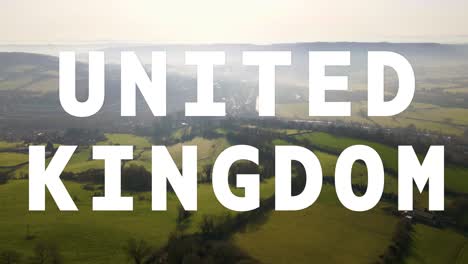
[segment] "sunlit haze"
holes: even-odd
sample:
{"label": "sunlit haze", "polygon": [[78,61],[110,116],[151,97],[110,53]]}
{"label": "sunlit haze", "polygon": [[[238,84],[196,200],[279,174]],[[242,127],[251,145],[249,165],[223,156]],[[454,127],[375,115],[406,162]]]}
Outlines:
{"label": "sunlit haze", "polygon": [[454,43],[467,42],[468,36],[468,2],[461,0],[446,1],[424,0],[407,1],[403,0],[382,1],[378,0],[347,1],[343,0],[314,1],[306,0],[271,1],[263,0],[241,0],[231,1],[209,0],[187,1],[176,0],[168,1],[144,0],[43,0],[39,1],[23,0],[7,0],[2,2],[0,13],[2,44],[110,42],[159,43],[245,43],[297,42],[310,41],[356,41],[435,42]]}

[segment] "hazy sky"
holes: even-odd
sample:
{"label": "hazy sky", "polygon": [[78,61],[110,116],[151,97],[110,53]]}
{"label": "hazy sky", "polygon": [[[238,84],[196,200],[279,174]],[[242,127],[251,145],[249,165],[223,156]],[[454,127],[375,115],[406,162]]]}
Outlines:
{"label": "hazy sky", "polygon": [[200,43],[231,42],[265,43],[276,42],[325,41],[401,41],[468,42],[468,0],[462,0],[324,0],[289,0],[285,1],[265,0],[190,0],[186,1],[174,0],[159,1],[155,0],[1,0],[0,13],[0,43],[58,43],[115,41],[167,43],[180,42]]}

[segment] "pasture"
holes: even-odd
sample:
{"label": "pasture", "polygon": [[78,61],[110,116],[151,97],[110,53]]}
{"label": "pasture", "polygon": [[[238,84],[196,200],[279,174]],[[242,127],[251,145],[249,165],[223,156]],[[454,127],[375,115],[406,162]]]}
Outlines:
{"label": "pasture", "polygon": [[[65,259],[65,263],[126,263],[123,247],[128,239],[133,238],[147,240],[155,249],[164,246],[171,232],[175,231],[176,226],[177,208],[179,204],[178,198],[172,193],[168,193],[168,211],[158,212],[151,211],[151,193],[140,193],[136,194],[124,193],[123,196],[134,196],[134,212],[93,212],[91,205],[93,191],[84,190],[81,184],[73,182],[65,182],[66,187],[79,209],[79,212],[59,212],[49,193],[46,196],[46,212],[28,212],[28,182],[24,180],[15,180],[0,186],[0,246],[2,250],[9,249],[19,251],[26,255],[32,255],[35,244],[39,241],[48,241],[57,243]],[[190,225],[187,232],[196,232],[203,215],[219,215],[231,212],[218,202],[210,185],[200,184],[198,188],[198,210],[191,218]],[[264,198],[272,195],[274,188],[273,180],[268,180],[261,184],[261,193]],[[232,189],[237,194],[242,196],[242,190]],[[25,238],[29,235],[33,238]]]}
{"label": "pasture", "polygon": [[0,152],[0,167],[9,167],[16,166],[23,163],[28,162],[29,157],[28,154],[17,153],[13,152]]}
{"label": "pasture", "polygon": [[134,146],[134,149],[138,149],[149,148],[151,147],[151,143],[149,139],[147,138],[134,135],[130,134],[111,134],[107,133],[109,134],[105,134],[106,140],[102,142],[99,142],[99,145],[129,145]]}
{"label": "pasture", "polygon": [[[178,199],[174,194],[168,194],[168,212],[151,212],[151,193],[124,193],[123,196],[134,196],[134,212],[92,212],[91,202],[94,191],[85,191],[80,183],[64,182],[79,208],[79,212],[59,212],[51,197],[47,194],[47,212],[29,212],[27,207],[28,185],[26,180],[13,180],[0,187],[0,248],[19,251],[26,256],[32,255],[35,244],[39,241],[50,241],[58,243],[66,263],[126,263],[126,257],[122,248],[129,238],[146,239],[155,249],[164,246],[170,234],[176,227]],[[271,212],[264,223],[249,226],[246,232],[236,233],[231,240],[253,257],[264,263],[309,263],[311,259],[317,262],[352,263],[375,262],[389,245],[398,218],[388,212],[395,206],[382,201],[371,211],[360,213],[351,212],[338,202],[333,185],[325,184],[317,201],[307,209],[295,212]],[[464,263],[468,255],[467,238],[450,230],[441,230],[417,224],[410,256],[406,259],[406,263]],[[293,136],[327,151],[312,150],[319,158],[324,176],[333,176],[337,157],[334,153],[339,153],[346,147],[357,144],[369,145],[380,154],[386,167],[397,169],[397,152],[394,148],[374,142],[344,137],[338,137],[327,133],[313,132]],[[197,145],[199,167],[213,162],[221,151],[230,145],[225,138],[209,139],[198,137],[189,141],[169,146],[168,149],[177,165],[181,165],[182,145]],[[210,184],[198,184],[198,211],[191,216],[186,233],[198,232],[203,215],[237,214],[220,205]],[[127,134],[106,134],[107,140],[97,144],[124,145],[135,145],[135,160],[125,164],[139,164],[151,170],[151,143],[149,139]],[[65,170],[71,172],[82,172],[90,169],[104,168],[104,161],[93,161],[91,155],[91,147],[80,147],[74,155]],[[468,190],[468,182],[461,175],[468,175],[465,168],[449,166],[446,170],[446,187],[463,192]],[[363,164],[356,163],[352,170],[353,183],[365,184],[367,180],[367,170]],[[260,194],[263,199],[274,194],[274,178],[262,181]],[[397,181],[395,176],[385,175],[385,192],[397,193]],[[415,206],[427,208],[427,193],[415,196]],[[27,165],[15,170],[16,175],[27,172]],[[282,140],[273,140],[274,145],[290,144]],[[232,192],[243,195],[243,190],[232,187]],[[439,242],[454,245],[440,249]],[[298,131],[285,132],[292,135]]]}
{"label": "pasture", "polygon": [[367,106],[365,102],[352,102],[352,113],[350,117],[308,117],[308,104],[302,103],[276,104],[277,116],[289,119],[312,120],[333,121],[337,121],[353,123],[358,123],[364,125],[377,125],[390,128],[399,128],[406,127],[413,125],[418,129],[428,131],[428,133],[439,133],[447,135],[455,135],[462,136],[468,125],[468,109],[443,107],[427,104],[414,103],[407,109],[403,112],[395,116],[387,117],[367,117]]}
{"label": "pasture", "polygon": [[[177,144],[169,146],[167,148],[177,166],[180,167],[182,163],[182,145],[187,146],[197,146],[198,162],[198,168],[202,168],[205,164],[212,164],[213,162],[221,152],[229,146],[229,144],[225,138],[208,139],[200,137],[197,137],[192,140]],[[125,164],[129,165],[134,164],[144,166],[149,172],[151,169],[151,148],[143,150],[138,156],[134,158],[136,159]],[[147,146],[151,147],[151,143]]]}
{"label": "pasture", "polygon": [[0,151],[2,151],[14,149],[18,148],[23,146],[25,144],[22,142],[14,142],[0,141]]}
{"label": "pasture", "polygon": [[[59,212],[50,196],[47,197],[47,207],[45,212],[28,212],[28,185],[26,180],[16,180],[4,185],[0,185],[0,200],[1,204],[0,219],[0,248],[19,251],[26,255],[31,255],[37,241],[49,241],[57,243],[67,263],[125,263],[125,257],[122,248],[126,241],[131,238],[144,239],[150,242],[153,246],[158,247],[162,246],[171,232],[175,229],[176,205],[174,199],[168,199],[170,209],[166,212],[151,212],[150,201],[141,201],[134,199],[134,212],[92,212],[91,207],[91,197],[93,193],[82,189],[80,184],[70,182],[66,183],[67,188],[77,204],[80,211],[76,212]],[[26,235],[33,236],[33,239],[26,239]],[[29,226],[29,234],[26,232]]]}
{"label": "pasture", "polygon": [[468,239],[462,235],[447,229],[439,229],[431,227],[425,225],[417,224],[413,233],[413,245],[410,251],[410,255],[406,259],[405,263],[410,264],[435,263],[452,263],[456,264],[467,263],[468,259]]}
{"label": "pasture", "polygon": [[291,212],[285,212],[273,211],[264,225],[252,228],[248,232],[236,234],[233,240],[235,244],[263,263],[325,263],[374,263],[389,245],[397,219],[384,211],[385,203],[381,203],[376,209],[363,213],[352,212],[343,207],[337,200],[333,186],[325,185],[318,199],[314,205],[304,210]]}
{"label": "pasture", "polygon": [[[334,177],[335,173],[335,169],[338,156],[328,153],[312,149],[313,153],[316,155],[320,162],[323,176],[329,176]],[[367,182],[367,168],[363,164],[359,163],[355,163],[352,170],[352,183],[365,185]],[[385,181],[384,192],[389,193],[397,193],[398,187],[396,178],[391,176],[392,175],[385,174]],[[283,140],[274,140],[273,145],[288,145],[289,143]],[[302,138],[303,135],[297,136]],[[309,135],[311,134],[304,134]]]}
{"label": "pasture", "polygon": [[[313,145],[326,150],[339,153],[346,148],[352,145],[360,144],[369,146],[378,152],[383,162],[385,168],[391,169],[392,171],[397,172],[398,170],[398,152],[396,148],[370,141],[353,138],[335,136],[327,133],[317,132],[310,133],[295,136],[297,139],[304,140]],[[445,168],[445,188],[451,191],[461,193],[468,193],[468,169],[460,166],[446,165]],[[422,158],[426,155],[417,155]]]}

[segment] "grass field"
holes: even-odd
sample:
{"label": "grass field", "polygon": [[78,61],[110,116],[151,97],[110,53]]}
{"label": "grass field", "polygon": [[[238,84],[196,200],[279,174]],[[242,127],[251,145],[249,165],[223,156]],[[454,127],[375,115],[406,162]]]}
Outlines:
{"label": "grass field", "polygon": [[439,122],[458,125],[468,125],[468,109],[462,108],[451,108],[425,104],[414,104],[414,106],[410,106],[403,114],[405,118],[409,118],[418,119],[436,122]]}
{"label": "grass field", "polygon": [[175,140],[179,140],[185,135],[189,135],[191,133],[192,127],[190,126],[184,126],[174,131],[170,136],[170,138]]}
{"label": "grass field", "polygon": [[397,219],[381,210],[385,203],[381,203],[379,207],[368,212],[362,213],[351,212],[343,207],[337,200],[334,188],[325,184],[318,200],[310,207],[304,210],[295,212],[272,212],[265,224],[248,232],[237,234],[233,239],[235,243],[253,257],[264,263],[372,263],[378,260],[379,255],[383,253],[389,244]]}
{"label": "grass field", "polygon": [[26,90],[34,92],[42,93],[53,92],[58,90],[59,84],[59,79],[57,78],[44,78],[44,79],[34,82],[25,86],[23,89]]}
{"label": "grass field", "polygon": [[[164,245],[170,233],[175,230],[176,209],[179,203],[178,198],[173,194],[168,194],[168,212],[151,212],[151,193],[140,193],[134,197],[134,212],[92,212],[91,203],[93,192],[83,190],[80,184],[72,182],[66,182],[67,189],[79,208],[79,212],[59,212],[51,197],[47,195],[47,204],[45,212],[28,212],[28,182],[24,180],[15,180],[0,186],[0,245],[0,249],[13,249],[21,252],[26,255],[31,255],[35,244],[39,241],[50,241],[58,243],[67,263],[127,263],[122,247],[129,238],[145,239],[156,248]],[[198,211],[194,214],[188,232],[198,231],[198,225],[204,215],[220,215],[228,212],[235,213],[225,208],[218,202],[210,185],[200,184],[198,188]],[[262,197],[273,195],[274,185],[274,180],[269,180],[261,184]],[[34,236],[34,240],[26,240],[28,225],[30,234]],[[242,190],[233,190],[237,195],[242,195]],[[142,201],[137,196],[145,197]]]}
{"label": "grass field", "polygon": [[9,167],[18,165],[23,163],[28,162],[29,156],[26,154],[11,152],[0,152],[0,167]]}
{"label": "grass field", "polygon": [[[176,209],[179,203],[178,198],[173,194],[168,195],[168,212],[151,212],[151,193],[134,193],[134,212],[92,212],[91,207],[93,192],[83,190],[82,185],[74,182],[66,182],[66,186],[77,204],[80,212],[59,212],[48,194],[46,212],[29,212],[27,207],[28,185],[26,180],[13,180],[0,187],[0,249],[13,249],[21,252],[27,256],[32,254],[36,242],[44,240],[57,242],[67,263],[127,263],[122,247],[129,238],[144,239],[156,248],[163,246],[176,224]],[[272,212],[265,223],[249,227],[248,232],[236,233],[233,238],[233,242],[253,257],[265,263],[308,263],[312,261],[320,263],[374,263],[389,245],[398,218],[391,215],[386,209],[394,206],[382,201],[372,210],[362,213],[350,212],[337,200],[334,187],[327,184],[322,186],[320,197],[310,208],[296,212]],[[406,259],[406,263],[468,263],[467,238],[450,230],[441,230],[417,224],[410,256]],[[316,132],[293,136],[327,150],[339,153],[346,147],[357,144],[369,145],[380,154],[386,167],[397,169],[397,152],[394,148],[373,142]],[[182,145],[197,145],[199,167],[214,161],[220,152],[230,145],[225,138],[208,139],[197,137],[190,141],[173,145],[168,148],[175,162],[180,166]],[[237,214],[218,203],[210,184],[198,184],[198,211],[193,214],[188,232],[196,232],[204,215]],[[135,145],[134,156],[139,158],[126,164],[139,164],[151,170],[151,142],[146,138],[125,134],[106,134],[107,140],[98,144]],[[64,170],[74,172],[81,172],[94,168],[103,168],[104,162],[91,159],[91,147],[80,147]],[[468,190],[468,174],[465,168],[447,166],[446,171],[446,187],[461,192]],[[334,176],[337,155],[311,149],[320,160],[324,176]],[[367,170],[363,164],[356,163],[352,171],[353,183],[366,183]],[[274,194],[274,179],[269,179],[261,184],[261,197],[266,198]],[[386,174],[385,192],[397,192],[397,178]],[[427,207],[427,192],[415,197],[415,207]],[[27,171],[26,165],[15,171],[18,175]],[[290,144],[286,141],[275,140],[274,145]],[[232,188],[234,193],[242,195],[244,190]],[[26,239],[27,227],[34,239]],[[284,131],[290,135],[300,131]],[[183,131],[174,136],[182,136]]]}
{"label": "grass field", "polygon": [[12,79],[6,80],[1,80],[0,83],[0,90],[4,91],[5,90],[12,90],[17,89],[29,84],[33,81],[33,78],[29,76],[25,76],[21,78],[17,78],[13,80]]}
{"label": "grass field", "polygon": [[308,117],[308,111],[309,107],[307,103],[278,104],[276,107],[277,115],[284,118],[293,119],[304,119],[323,120],[349,122],[359,123],[365,125],[378,125],[391,128],[402,127],[406,127],[410,125],[415,125],[418,129],[450,135],[462,135],[468,126],[468,109],[460,108],[453,108],[443,107],[427,104],[413,103],[410,107],[400,114],[392,117],[367,117],[367,106],[365,102],[352,102],[352,115],[349,117]]}
{"label": "grass field", "polygon": [[[181,166],[182,152],[182,145],[196,145],[198,148],[198,164],[200,168],[206,164],[213,162],[220,152],[230,145],[224,138],[212,139],[208,139],[197,137],[190,141],[169,146],[168,149],[177,165]],[[125,163],[128,165],[132,164],[144,166],[149,172],[151,169],[151,144],[148,139],[132,135],[124,134],[106,134],[107,140],[97,144],[102,145],[134,145],[134,160]],[[92,147],[80,147],[75,152],[65,169],[66,172],[72,172],[77,173],[84,172],[91,169],[104,169],[104,160],[92,160]],[[24,162],[28,160],[28,154],[12,155],[5,153],[5,159],[8,165],[0,165],[1,166],[12,166],[21,163],[19,157],[25,158]],[[25,165],[13,172],[13,175],[16,179],[28,174],[28,165]],[[3,153],[0,153],[1,158]]]}
{"label": "grass field", "polygon": [[306,120],[308,119],[319,120],[340,121],[353,122],[365,124],[373,124],[372,121],[364,117],[362,113],[360,113],[361,107],[352,107],[352,115],[349,117],[309,117],[308,112],[309,114],[309,105],[306,103],[291,103],[287,104],[276,104],[276,115],[283,118],[292,119],[297,119]]}
{"label": "grass field", "polygon": [[455,94],[455,95],[458,94],[464,94],[468,93],[468,87],[465,87],[461,88],[452,88],[444,89],[445,92]]}
{"label": "grass field", "polygon": [[0,141],[0,151],[7,150],[9,150],[17,148],[23,146],[24,143],[20,142],[14,142]]}
{"label": "grass field", "polygon": [[[193,216],[191,227],[189,231],[193,232],[198,231],[199,223],[201,222],[203,215],[218,215],[229,214],[233,215],[237,213],[226,208],[219,203],[214,193],[212,186],[208,184],[200,184],[198,190],[199,195],[198,200],[199,207]],[[274,179],[268,179],[261,183],[260,188],[260,193],[261,199],[267,198],[273,195],[275,186],[274,183]],[[232,187],[231,190],[233,193],[239,196],[244,196],[244,190]]]}
{"label": "grass field", "polygon": [[345,149],[353,145],[366,145],[372,148],[378,152],[383,162],[385,167],[397,171],[398,167],[398,153],[397,149],[378,143],[365,140],[358,139],[345,137],[338,137],[327,133],[319,132],[314,132],[312,133],[302,134],[294,137],[301,140],[305,140],[310,143],[321,148],[332,151],[332,152],[341,153]]}
{"label": "grass field", "polygon": [[[67,165],[65,169],[66,172],[73,172],[78,173],[86,171],[92,169],[104,169],[104,162],[101,160],[92,160],[92,147],[88,146],[80,146],[75,152]],[[106,140],[98,143],[98,145],[134,145],[134,156],[141,152],[146,148],[151,148],[151,142],[146,138],[137,136],[129,134],[106,134]],[[25,165],[13,172],[13,177],[18,178],[28,174],[29,166]]]}
{"label": "grass field", "polygon": [[65,169],[66,172],[72,172],[77,173],[84,172],[91,169],[104,169],[104,161],[102,160],[93,160],[92,157],[92,150],[91,146],[86,148],[78,149],[74,154],[68,163]]}
{"label": "grass field", "polygon": [[[319,160],[322,168],[322,172],[323,176],[335,176],[335,169],[338,156],[320,151],[312,150]],[[352,170],[352,182],[356,184],[367,184],[367,168],[363,164],[359,163],[355,163]],[[396,178],[389,175],[385,175],[385,179],[384,192],[389,193],[397,193],[398,187]],[[288,145],[289,143],[285,141],[281,140],[275,140],[273,145]]]}
{"label": "grass field", "polygon": [[105,134],[107,140],[103,141],[104,142],[99,142],[99,145],[129,145],[134,146],[134,150],[135,149],[151,148],[151,143],[148,138],[133,135],[131,134]]}
{"label": "grass field", "polygon": [[[175,227],[175,199],[169,199],[169,212],[151,212],[150,201],[140,201],[134,199],[135,212],[92,212],[91,207],[91,199],[92,193],[81,189],[81,184],[67,182],[67,187],[73,198],[80,200],[76,203],[80,211],[76,212],[58,212],[50,197],[47,197],[47,212],[28,212],[27,203],[28,196],[27,181],[17,180],[0,186],[0,199],[1,203],[0,220],[0,248],[18,250],[30,256],[36,242],[41,240],[57,242],[64,256],[67,263],[118,263],[126,263],[122,247],[128,238],[146,239],[156,247],[163,246],[169,234]],[[29,225],[30,233],[36,237],[32,240],[25,240],[27,225]]]}
{"label": "grass field", "polygon": [[[85,147],[77,150],[70,161],[65,169],[65,171],[78,173],[86,171],[90,169],[104,169],[104,162],[101,160],[92,160],[92,147]],[[151,144],[149,139],[142,137],[129,134],[105,134],[107,140],[98,143],[98,145],[129,145],[134,147],[134,157],[139,153],[144,151],[145,148],[151,148]]]}
{"label": "grass field", "polygon": [[414,231],[412,248],[409,255],[406,260],[407,264],[453,263],[455,264],[468,263],[468,239],[462,235],[446,229],[438,229],[423,225],[417,224]]}
{"label": "grass field", "polygon": [[[197,146],[198,162],[198,167],[200,168],[206,164],[212,163],[223,150],[230,146],[225,138],[209,139],[197,137],[192,140],[170,146],[167,147],[175,163],[180,167],[182,160],[182,145],[187,146]],[[145,150],[141,153],[141,157],[133,161],[126,163],[129,165],[134,164],[144,166],[147,170],[151,170],[151,150]]]}
{"label": "grass field", "polygon": [[[306,140],[310,143],[321,148],[334,152],[341,153],[346,148],[353,145],[360,144],[370,146],[379,153],[385,167],[393,170],[394,171],[398,171],[398,150],[395,148],[378,143],[364,140],[346,137],[339,137],[327,133],[317,132],[313,132],[311,133],[303,134],[295,136],[298,139]],[[468,193],[468,169],[463,167],[450,165],[445,167],[445,186],[447,190],[462,193]]]}
{"label": "grass field", "polygon": [[[91,169],[104,169],[104,160],[92,160],[92,147],[79,147],[75,152],[68,163],[64,170],[66,172],[72,172],[77,173],[84,172]],[[29,173],[29,164],[26,164],[13,172],[13,178],[21,178]],[[52,159],[48,158],[46,163]]]}
{"label": "grass field", "polygon": [[452,191],[462,193],[468,193],[468,169],[466,168],[461,167],[457,166],[450,166],[450,165],[445,167],[445,188]]}

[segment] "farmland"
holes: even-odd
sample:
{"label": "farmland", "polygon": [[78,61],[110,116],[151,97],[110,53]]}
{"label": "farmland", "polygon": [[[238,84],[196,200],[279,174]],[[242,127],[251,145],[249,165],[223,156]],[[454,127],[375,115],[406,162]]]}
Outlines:
{"label": "farmland", "polygon": [[24,144],[21,142],[12,142],[0,141],[0,151],[6,151],[10,149],[14,149],[22,146]]}
{"label": "farmland", "polygon": [[[300,140],[304,140],[322,149],[325,149],[329,151],[339,153],[349,146],[360,144],[370,146],[379,153],[385,167],[390,169],[395,172],[398,171],[398,154],[397,149],[382,144],[354,138],[334,136],[330,134],[318,132],[313,132],[294,136]],[[468,193],[468,169],[464,167],[451,165],[446,167],[445,172],[445,183],[446,189],[455,192],[464,193]]]}
{"label": "farmland", "polygon": [[[68,263],[125,263],[125,256],[122,248],[128,239],[135,238],[150,241],[152,246],[156,248],[162,247],[166,242],[170,233],[175,230],[176,209],[179,203],[177,198],[174,194],[168,193],[168,211],[160,212],[151,212],[150,193],[140,193],[134,199],[134,212],[93,212],[91,208],[91,200],[94,192],[84,190],[81,184],[70,182],[65,182],[67,189],[79,208],[79,212],[59,212],[49,194],[46,198],[46,212],[28,212],[27,191],[28,185],[26,180],[16,180],[4,185],[0,185],[0,205],[2,209],[0,213],[0,225],[2,229],[0,236],[0,249],[20,249],[21,253],[28,255],[32,254],[34,246],[37,241],[45,241],[60,242],[60,249]],[[194,216],[189,228],[189,232],[198,232],[198,225],[203,215],[220,215],[230,211],[218,203],[210,185],[202,184],[198,187],[198,210]],[[263,197],[270,196],[273,191],[273,181],[267,181],[261,185]],[[73,236],[69,231],[73,229]],[[26,236],[34,237],[26,239]],[[124,196],[133,194],[123,194]],[[75,250],[79,247],[80,251]]]}
{"label": "farmland", "polygon": [[[0,236],[0,241],[9,241],[8,245],[0,243],[3,249],[20,249],[21,254],[28,256],[33,254],[35,245],[40,241],[60,242],[60,250],[67,263],[126,263],[126,255],[122,249],[128,239],[133,238],[146,240],[156,249],[164,247],[172,233],[176,230],[178,199],[173,193],[168,193],[168,212],[151,212],[151,194],[147,192],[123,192],[125,196],[134,196],[134,212],[92,212],[91,207],[92,196],[101,195],[102,185],[92,184],[94,190],[84,190],[90,184],[67,181],[66,185],[80,211],[72,213],[58,212],[50,196],[47,197],[47,211],[43,213],[27,212],[27,180],[17,179],[0,186],[0,199],[4,211],[0,216],[0,224],[7,229]],[[253,258],[264,263],[309,263],[311,258],[321,262],[340,263],[344,261],[351,263],[376,262],[391,244],[395,227],[400,218],[393,214],[396,204],[384,199],[372,210],[362,213],[350,212],[337,199],[333,185],[325,184],[317,201],[311,207],[295,212],[285,212],[269,211],[262,222],[249,225],[246,230],[232,234],[230,241]],[[394,172],[398,171],[397,149],[377,142],[327,133],[290,128],[267,128],[263,131],[282,134],[281,139],[272,140],[271,145],[289,145],[293,142],[301,142],[308,146],[320,160],[324,177],[333,177],[338,156],[347,147],[358,144],[368,145],[379,153],[388,171],[385,175],[385,193],[396,195],[398,183]],[[409,256],[404,260],[408,263],[426,263],[432,260],[450,262],[455,259],[460,263],[464,262],[466,238],[454,229],[436,229],[427,225],[417,224],[413,233],[414,240]],[[176,128],[170,135],[171,144],[166,145],[179,169],[182,162],[182,145],[197,145],[199,171],[214,162],[219,153],[232,144],[228,138],[234,133],[228,128],[215,128],[216,135],[209,138],[194,135],[190,126]],[[198,233],[206,216],[237,215],[219,203],[210,184],[198,183],[198,210],[190,216],[189,225],[184,231],[186,235]],[[105,133],[105,139],[95,144],[100,145],[134,145],[134,160],[124,162],[126,168],[135,165],[143,166],[147,171],[151,171],[151,138],[128,133]],[[71,173],[84,173],[92,169],[104,169],[104,161],[92,159],[92,147],[84,145],[79,147],[64,170]],[[467,169],[450,163],[446,168],[446,189],[458,193],[468,193]],[[367,169],[363,163],[353,165],[352,183],[365,186],[367,180]],[[446,248],[438,255],[421,257],[437,245],[437,237],[448,243],[456,245],[457,249]],[[263,199],[271,197],[274,193],[274,178],[269,178],[261,183],[261,195]],[[416,208],[426,208],[428,203],[427,191],[414,196]],[[8,164],[20,164],[27,161],[27,155],[18,153],[19,157],[7,154]],[[22,148],[24,143],[11,143],[3,142],[0,146],[6,151]],[[15,170],[11,175],[21,178],[28,174],[28,166],[24,165]],[[249,124],[245,128],[262,131],[260,126]],[[243,190],[231,187],[234,193],[242,196]],[[431,109],[432,105],[418,105],[422,109]],[[452,202],[452,197],[447,197],[446,206]],[[78,247],[82,248],[80,252],[74,251]],[[68,230],[74,230],[72,236]],[[12,195],[18,193],[25,195]]]}
{"label": "farmland", "polygon": [[[182,163],[182,145],[187,146],[197,146],[198,167],[201,169],[202,165],[212,163],[219,154],[223,150],[229,146],[229,144],[224,138],[212,139],[208,139],[197,137],[191,140],[173,145],[167,147],[175,163],[180,167]],[[128,162],[127,165],[134,164],[144,166],[147,170],[151,170],[151,150],[150,148],[141,152],[136,160]],[[146,146],[151,146],[151,144]]]}
{"label": "farmland", "polygon": [[[318,263],[367,263],[375,261],[388,245],[392,234],[393,227],[396,223],[396,218],[386,214],[383,210],[384,204],[377,208],[365,213],[356,214],[345,209],[338,202],[333,188],[325,185],[317,202],[311,207],[301,211],[293,212],[272,212],[265,224],[257,228],[244,233],[237,234],[234,238],[235,243],[254,257],[264,263],[310,263],[311,258]],[[341,254],[335,254],[338,250]]]}
{"label": "farmland", "polygon": [[402,113],[391,117],[367,117],[367,105],[363,102],[353,102],[352,107],[352,113],[350,117],[308,117],[308,104],[302,103],[280,104],[277,105],[278,116],[290,119],[301,119],[324,120],[360,123],[363,125],[377,125],[390,128],[405,127],[412,125],[421,130],[426,130],[433,133],[438,133],[462,136],[468,124],[468,109],[462,108],[456,108],[442,107],[428,104],[414,103]]}
{"label": "farmland", "polygon": [[[243,77],[235,75],[236,67],[220,67],[216,69],[214,99],[226,103],[227,118],[201,118],[184,116],[183,103],[197,100],[196,79],[184,69],[181,74],[173,65],[168,65],[167,116],[155,119],[138,93],[137,98],[137,117],[123,117],[119,114],[121,73],[118,65],[106,65],[106,97],[103,106],[95,116],[87,118],[73,118],[63,111],[58,98],[58,59],[54,57],[19,53],[1,53],[0,78],[0,210],[0,264],[8,250],[20,252],[24,264],[38,252],[36,246],[45,241],[57,245],[64,263],[132,263],[124,247],[129,239],[143,240],[151,246],[151,253],[168,252],[169,241],[177,236],[193,238],[201,244],[215,240],[224,248],[231,244],[253,259],[263,263],[381,263],[383,254],[391,255],[401,246],[395,238],[403,221],[411,221],[411,230],[403,234],[412,237],[406,249],[394,263],[468,263],[467,229],[468,187],[468,171],[464,157],[468,157],[468,98],[465,57],[460,64],[448,61],[415,67],[418,87],[413,102],[405,111],[395,117],[367,117],[367,105],[363,100],[367,88],[364,67],[354,76],[355,67],[351,68],[350,77],[352,109],[352,117],[308,117],[306,79],[300,80],[280,67],[277,73],[276,118],[258,117],[255,107],[258,85],[257,72],[249,70]],[[211,166],[221,151],[236,144],[247,144],[259,148],[262,208],[245,213],[228,210],[216,199],[208,174]],[[428,213],[428,191],[414,193],[415,210],[425,217],[418,219],[413,215],[398,211],[398,158],[397,144],[415,145],[420,158],[424,157],[424,145],[446,145],[445,188],[445,211]],[[274,145],[294,145],[305,146],[318,157],[325,178],[318,200],[305,210],[287,212],[276,211],[270,202],[275,200]],[[345,148],[358,144],[370,146],[378,152],[386,169],[384,193],[376,208],[360,213],[348,210],[337,199],[333,179],[338,156]],[[197,188],[198,210],[187,214],[186,227],[179,229],[180,213],[178,197],[168,190],[168,212],[151,212],[151,145],[165,145],[177,166],[181,169],[183,145],[198,146],[198,184]],[[62,174],[62,179],[78,208],[79,212],[59,212],[48,191],[46,212],[29,212],[28,207],[28,145],[75,145],[75,140],[79,146]],[[92,145],[134,145],[134,160],[122,161],[122,195],[134,197],[134,212],[92,212],[92,197],[104,195],[103,179],[104,161],[92,159]],[[353,189],[359,197],[367,183],[367,169],[363,163],[355,162],[352,171]],[[88,92],[88,66],[80,61],[76,64],[77,96],[84,100]],[[215,228],[206,221],[208,215],[232,228],[227,220],[248,220],[232,229],[222,226],[223,236],[210,236]],[[128,183],[136,179],[143,179],[144,190],[130,189]],[[295,54],[293,62],[306,71],[308,62]],[[392,77],[386,81],[388,96],[394,94]],[[420,44],[424,51],[441,48],[438,44]],[[230,182],[231,191],[241,197],[245,192]],[[186,258],[175,263],[197,263],[195,258]],[[301,178],[300,171],[293,171],[293,182]],[[173,247],[179,250],[192,245],[181,243]],[[299,49],[304,51],[314,45],[304,43]],[[463,48],[449,46],[443,53]],[[351,43],[348,47],[352,50],[362,44]],[[436,49],[430,60],[440,55]],[[209,253],[217,248],[209,243]],[[330,94],[330,101],[334,101],[335,95]],[[377,48],[379,44],[365,44]],[[221,81],[225,75],[230,81]],[[302,122],[316,120],[328,122]],[[448,153],[450,145],[454,152]]]}
{"label": "farmland", "polygon": [[[168,212],[151,212],[151,194],[146,192],[123,192],[124,196],[134,196],[134,212],[92,212],[91,199],[102,186],[95,185],[93,190],[85,190],[84,183],[66,181],[67,188],[79,208],[78,212],[59,212],[51,198],[47,195],[47,209],[45,213],[27,211],[27,180],[12,180],[8,183],[0,186],[0,199],[3,211],[0,216],[0,225],[8,229],[0,234],[0,241],[9,241],[7,245],[0,243],[0,247],[7,249],[19,249],[23,255],[31,255],[37,241],[60,241],[60,249],[67,263],[91,262],[96,263],[125,263],[126,256],[122,248],[128,239],[134,238],[146,240],[155,248],[162,248],[176,228],[178,198],[172,193],[168,193]],[[244,231],[234,233],[230,239],[234,244],[253,258],[265,263],[308,263],[310,259],[338,263],[346,260],[351,263],[374,262],[389,247],[398,218],[391,213],[396,205],[382,200],[377,207],[367,212],[357,213],[349,211],[337,199],[333,185],[325,184],[317,201],[311,207],[295,212],[269,211],[264,221],[250,226]],[[307,133],[297,130],[277,130],[288,138],[307,142],[319,149],[311,149],[320,161],[324,176],[333,176],[338,153],[350,145],[363,144],[371,146],[382,156],[385,166],[393,169],[397,168],[396,149],[379,143],[318,132]],[[176,164],[181,167],[182,145],[196,145],[198,149],[199,172],[204,165],[212,164],[219,153],[230,145],[227,139],[222,136],[210,139],[197,137],[167,147]],[[236,215],[218,202],[211,185],[199,183],[197,191],[198,211],[193,213],[185,234],[198,233],[205,216]],[[108,133],[105,140],[96,144],[101,145],[134,145],[135,160],[126,162],[126,166],[133,164],[142,166],[151,171],[151,139],[130,134],[114,134]],[[91,146],[80,146],[64,171],[78,173],[94,169],[104,169],[103,161],[91,159]],[[420,254],[436,243],[431,240],[435,229],[416,225],[415,240],[407,263],[416,263]],[[365,185],[367,172],[363,164],[357,163],[353,166],[352,183]],[[262,181],[260,194],[263,199],[270,197],[274,194],[274,177]],[[463,246],[465,237],[452,230],[443,230],[441,235],[445,235],[448,242]],[[397,177],[385,174],[385,193],[397,193]],[[416,207],[427,207],[427,192],[415,197]],[[454,175],[464,174],[459,167],[454,166],[446,168]],[[444,260],[453,259],[454,251],[448,251],[439,259]],[[452,181],[448,176],[447,185],[463,187],[463,182]],[[272,140],[272,145],[292,144],[283,139]],[[14,173],[18,175],[27,172],[27,165],[17,169]],[[241,196],[244,191],[232,187],[232,191]],[[230,132],[225,129],[217,129],[225,134]],[[463,251],[458,258],[465,258]],[[80,252],[74,251],[78,247],[82,248]],[[70,237],[70,229],[75,230]],[[340,254],[332,254],[340,249]]]}
{"label": "farmland", "polygon": [[[409,256],[405,262],[409,264],[428,263],[466,263],[468,260],[468,239],[462,235],[456,233],[452,231],[438,229],[422,225],[416,225],[414,235],[414,246],[411,251]],[[440,245],[451,245],[446,247]]]}
{"label": "farmland", "polygon": [[0,152],[0,167],[10,167],[18,165],[24,163],[28,161],[28,156],[29,155],[25,154],[10,152]]}

